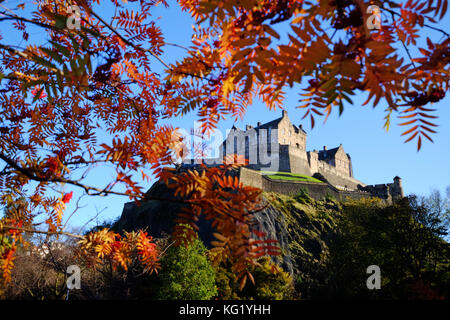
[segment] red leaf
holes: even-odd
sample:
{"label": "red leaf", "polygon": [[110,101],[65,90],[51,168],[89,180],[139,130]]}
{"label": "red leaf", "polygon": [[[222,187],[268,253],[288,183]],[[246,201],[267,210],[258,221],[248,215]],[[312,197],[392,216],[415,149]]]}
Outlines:
{"label": "red leaf", "polygon": [[[34,95],[32,96],[37,96],[35,95],[39,92],[40,88],[39,86],[35,86],[35,88],[30,92]],[[43,99],[43,98],[47,97],[47,94],[42,91],[39,97],[39,99]]]}
{"label": "red leaf", "polygon": [[66,203],[70,202],[70,199],[71,201],[73,195],[73,191],[71,191],[71,192],[64,195],[62,199],[63,202]]}

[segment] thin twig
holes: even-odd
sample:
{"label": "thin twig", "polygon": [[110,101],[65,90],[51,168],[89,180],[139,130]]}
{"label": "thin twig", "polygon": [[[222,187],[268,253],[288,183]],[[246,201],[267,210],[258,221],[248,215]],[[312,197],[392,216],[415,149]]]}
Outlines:
{"label": "thin twig", "polygon": [[[448,37],[450,37],[450,33],[449,35],[447,32],[442,29],[434,27],[430,25],[424,23],[423,26],[427,27],[436,31],[440,32],[444,34]],[[401,17],[401,14],[398,13],[393,10],[383,7],[381,8],[386,11],[389,12],[393,15],[395,15]]]}

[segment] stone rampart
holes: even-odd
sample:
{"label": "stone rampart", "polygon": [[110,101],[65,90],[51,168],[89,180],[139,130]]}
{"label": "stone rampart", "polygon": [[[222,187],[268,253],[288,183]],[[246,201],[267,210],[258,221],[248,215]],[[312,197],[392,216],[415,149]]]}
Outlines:
{"label": "stone rampart", "polygon": [[243,184],[260,188],[268,192],[275,192],[288,195],[295,195],[303,188],[307,190],[309,195],[316,200],[320,200],[324,199],[328,196],[331,196],[337,199],[342,200],[348,197],[355,199],[358,199],[366,197],[371,197],[372,193],[361,191],[348,191],[340,190],[328,183],[308,182],[297,181],[275,180],[262,175],[257,171],[251,170],[247,168],[240,168],[240,180]]}

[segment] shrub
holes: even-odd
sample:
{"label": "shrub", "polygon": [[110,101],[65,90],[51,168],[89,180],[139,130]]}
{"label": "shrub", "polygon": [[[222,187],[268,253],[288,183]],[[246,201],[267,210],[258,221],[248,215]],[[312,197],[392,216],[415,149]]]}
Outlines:
{"label": "shrub", "polygon": [[41,242],[37,247],[33,242],[29,247],[19,246],[16,253],[15,263],[15,267],[12,271],[12,278],[6,289],[3,293],[3,299],[14,300],[60,300],[65,299],[67,293],[66,284],[67,275],[66,274],[67,267],[74,261],[73,251],[68,242],[66,242],[62,247],[52,247],[50,244],[47,248],[47,253],[38,250],[42,244]]}
{"label": "shrub", "polygon": [[312,200],[307,189],[303,187],[297,192],[297,193],[294,197],[294,199],[298,202],[303,204],[310,203]]}
{"label": "shrub", "polygon": [[271,261],[269,257],[265,257],[260,260],[261,267],[255,267],[251,272],[255,280],[255,286],[249,281],[244,288],[243,293],[245,296],[259,300],[279,300],[288,299],[291,297],[293,290],[293,284],[292,277]]}
{"label": "shrub", "polygon": [[265,257],[259,260],[261,267],[253,267],[250,271],[254,278],[255,285],[249,279],[241,292],[239,289],[239,280],[236,275],[231,270],[231,263],[223,263],[216,268],[216,281],[218,289],[219,299],[227,300],[234,299],[276,300],[288,299],[292,297],[293,289],[293,283],[292,278],[288,273],[283,271],[280,267],[273,263],[269,257]]}

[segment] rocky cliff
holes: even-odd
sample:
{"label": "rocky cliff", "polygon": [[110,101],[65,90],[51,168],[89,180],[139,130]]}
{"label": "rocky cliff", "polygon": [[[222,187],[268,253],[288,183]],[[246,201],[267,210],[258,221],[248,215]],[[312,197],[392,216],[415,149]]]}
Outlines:
{"label": "rocky cliff", "polygon": [[[267,234],[267,238],[277,239],[283,254],[275,259],[285,270],[293,274],[305,284],[312,277],[316,277],[321,271],[322,262],[328,257],[328,244],[332,240],[337,221],[340,215],[340,208],[338,203],[332,199],[317,201],[305,194],[292,197],[275,193],[264,193],[264,198],[269,204],[265,209],[257,213],[255,217],[259,224],[259,230]],[[121,217],[114,225],[114,229],[118,231],[123,230],[127,231],[144,228],[154,237],[160,237],[171,233],[175,219],[182,205],[177,202],[150,200],[137,205],[133,202],[125,204]],[[157,183],[147,192],[151,196],[163,198],[169,198],[174,197],[165,185]],[[208,221],[199,220],[200,238],[208,245],[212,238],[212,229]]]}

